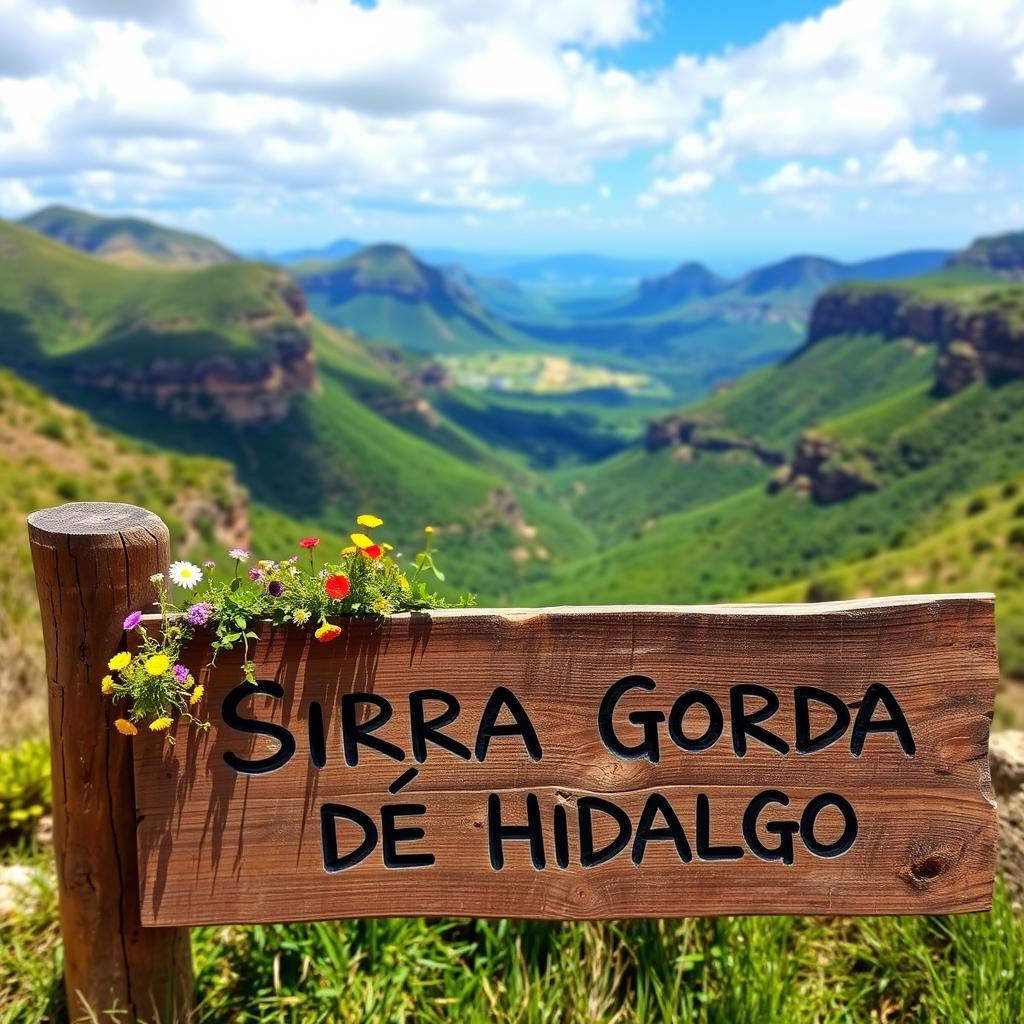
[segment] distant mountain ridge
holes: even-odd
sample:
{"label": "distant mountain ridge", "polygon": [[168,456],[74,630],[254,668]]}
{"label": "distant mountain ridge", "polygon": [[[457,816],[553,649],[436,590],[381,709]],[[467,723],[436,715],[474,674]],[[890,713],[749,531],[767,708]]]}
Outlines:
{"label": "distant mountain ridge", "polygon": [[204,236],[162,226],[141,218],[118,216],[104,216],[53,204],[21,219],[20,224],[53,239],[108,261],[127,266],[149,266],[200,267],[238,261],[239,257],[217,242]]}
{"label": "distant mountain ridge", "polygon": [[952,267],[970,267],[990,271],[1011,279],[1024,279],[1024,231],[977,238],[967,249],[952,256],[948,265]]}
{"label": "distant mountain ridge", "polygon": [[478,301],[462,274],[444,271],[417,258],[408,248],[392,243],[382,243],[365,248],[339,261],[301,263],[292,268],[309,299],[312,310],[329,322],[354,330],[369,339],[392,342],[411,352],[459,352],[527,346],[529,339],[487,310]]}
{"label": "distant mountain ridge", "polygon": [[313,391],[315,368],[304,296],[293,280],[277,268],[252,263],[230,262],[184,270],[166,267],[126,268],[62,244],[28,228],[0,220],[0,361],[35,379],[58,379],[74,386],[100,390],[186,418],[223,420],[235,423],[271,422],[285,417],[295,396]]}

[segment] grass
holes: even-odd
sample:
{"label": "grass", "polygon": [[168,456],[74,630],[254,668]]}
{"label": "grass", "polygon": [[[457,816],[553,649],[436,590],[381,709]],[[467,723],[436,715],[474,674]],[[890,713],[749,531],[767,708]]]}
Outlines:
{"label": "grass", "polygon": [[[1024,1014],[1024,924],[998,884],[992,912],[967,916],[845,919],[762,917],[567,924],[441,919],[401,919],[194,929],[192,935],[198,1021],[249,1024],[383,1021],[500,1024],[672,1021],[680,1024],[913,1022],[955,1021],[970,1024],[1016,1024]],[[64,1009],[54,887],[47,854],[22,849],[18,858],[41,869],[26,911],[8,919],[0,949],[0,1023],[33,1024],[60,1019]]]}
{"label": "grass", "polygon": [[129,269],[77,251],[26,228],[0,221],[0,357],[7,366],[65,366],[84,361],[147,367],[160,360],[187,362],[220,354],[232,358],[257,356],[270,349],[275,325],[295,325],[284,296],[291,283],[279,270],[257,263],[235,262],[193,269]]}

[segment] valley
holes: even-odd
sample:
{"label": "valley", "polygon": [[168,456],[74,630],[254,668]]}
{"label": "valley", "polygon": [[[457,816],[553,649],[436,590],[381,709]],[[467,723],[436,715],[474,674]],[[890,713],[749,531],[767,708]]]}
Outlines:
{"label": "valley", "polygon": [[[342,538],[354,513],[380,514],[399,553],[427,522],[435,527],[448,593],[473,590],[483,605],[815,600],[927,590],[996,590],[1004,673],[1024,676],[1024,261],[1017,236],[980,240],[957,254],[922,250],[855,264],[798,256],[728,281],[696,263],[581,294],[580,279],[549,277],[543,289],[522,285],[497,265],[480,274],[427,262],[402,245],[376,245],[275,263],[240,260],[214,242],[71,217],[65,213],[0,226],[0,348],[7,424],[24,424],[6,450],[1,499],[11,537],[29,509],[70,497],[135,500],[169,517],[181,555],[204,556],[222,548],[228,534],[271,558],[287,555],[304,534]],[[11,566],[1,613],[28,625],[32,616],[27,564]],[[35,654],[6,659],[24,679]],[[218,496],[210,508],[197,499],[202,490]]]}

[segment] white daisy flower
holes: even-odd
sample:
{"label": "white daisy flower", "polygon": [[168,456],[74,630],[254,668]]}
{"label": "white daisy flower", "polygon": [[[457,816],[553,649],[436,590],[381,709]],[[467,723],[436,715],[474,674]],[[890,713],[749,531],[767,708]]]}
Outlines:
{"label": "white daisy flower", "polygon": [[310,618],[310,612],[300,608],[295,610],[292,617],[294,623],[301,625],[307,622]]}
{"label": "white daisy flower", "polygon": [[189,561],[175,561],[169,568],[170,579],[176,584],[186,590],[191,590],[202,580],[203,574],[199,567]]}

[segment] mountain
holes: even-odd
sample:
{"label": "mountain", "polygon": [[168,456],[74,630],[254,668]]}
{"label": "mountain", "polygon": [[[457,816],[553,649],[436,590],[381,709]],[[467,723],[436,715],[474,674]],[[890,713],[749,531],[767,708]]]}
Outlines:
{"label": "mountain", "polygon": [[814,599],[961,587],[999,590],[1001,647],[1005,672],[1024,675],[1024,579],[1017,570],[1024,537],[1024,286],[958,269],[880,284],[839,284],[818,297],[805,343],[789,360],[747,375],[722,393],[651,421],[645,441],[592,466],[578,467],[560,476],[565,507],[595,530],[600,554],[581,558],[525,590],[524,603],[715,601],[776,595]]}
{"label": "mountain", "polygon": [[665,273],[672,263],[664,259],[623,259],[587,253],[569,253],[536,258],[509,264],[498,271],[498,275],[523,284],[531,284],[535,286],[557,286],[561,288],[583,288],[595,286],[612,287],[634,281],[640,278]]}
{"label": "mountain", "polygon": [[1024,232],[1018,232],[978,238],[965,250],[952,256],[948,264],[952,267],[966,267],[989,271],[1014,279],[1024,279]]}
{"label": "mountain", "polygon": [[[517,461],[502,455],[431,407],[415,377],[423,372],[311,317],[295,282],[277,268],[242,262],[192,270],[128,270],[95,258],[19,226],[0,222],[0,361],[61,402],[77,408],[108,432],[190,457],[220,459],[249,492],[253,543],[267,553],[292,551],[298,537],[318,532],[333,535],[340,546],[357,513],[371,509],[385,518],[393,541],[414,545],[424,524],[434,524],[441,547],[459,558],[453,587],[481,591],[496,600],[542,565],[560,563],[570,551],[587,549],[587,531],[540,496],[541,481]],[[183,482],[191,477],[189,460],[178,463]]]}
{"label": "mountain", "polygon": [[636,294],[624,303],[606,311],[604,315],[617,317],[644,316],[661,313],[695,299],[716,295],[727,286],[727,282],[711,272],[700,263],[689,262],[681,265],[667,275],[643,279],[637,287]]}
{"label": "mountain", "polygon": [[339,238],[321,247],[308,247],[277,252],[263,251],[251,253],[252,258],[261,261],[277,263],[287,266],[314,261],[330,261],[342,259],[364,248],[364,243],[346,238]]}
{"label": "mountain", "polygon": [[293,268],[298,280],[308,295],[311,309],[328,322],[353,330],[370,340],[394,342],[407,352],[463,352],[531,346],[531,340],[480,305],[475,296],[458,277],[420,260],[407,248],[392,244],[376,244],[337,262],[300,264]]}
{"label": "mountain", "polygon": [[21,224],[65,244],[126,267],[149,266],[188,267],[208,266],[235,261],[239,258],[215,241],[202,236],[165,227],[134,217],[106,217],[54,204],[21,219]]}
{"label": "mountain", "polygon": [[146,403],[180,416],[243,422],[281,419],[294,396],[313,388],[314,365],[304,298],[295,281],[272,266],[230,261],[196,269],[129,269],[88,255],[26,228],[0,221],[0,362],[33,376],[61,377],[73,386],[111,391],[127,401]]}

